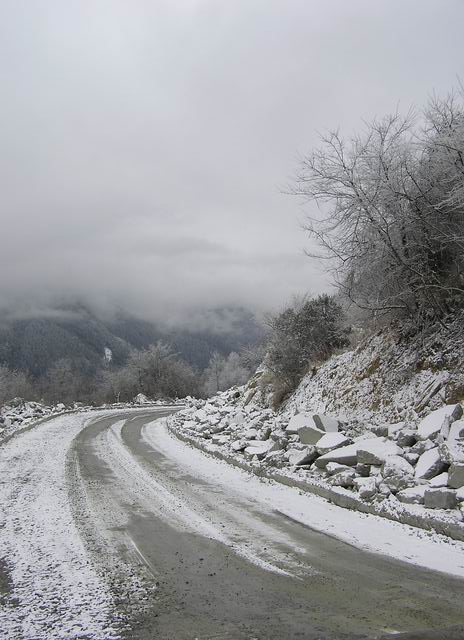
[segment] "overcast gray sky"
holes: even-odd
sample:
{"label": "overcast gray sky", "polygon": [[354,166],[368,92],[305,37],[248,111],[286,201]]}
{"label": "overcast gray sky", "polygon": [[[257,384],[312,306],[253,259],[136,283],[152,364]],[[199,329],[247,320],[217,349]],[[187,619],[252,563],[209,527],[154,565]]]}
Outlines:
{"label": "overcast gray sky", "polygon": [[322,271],[302,253],[308,242],[300,226],[304,214],[298,202],[279,191],[296,169],[296,156],[317,144],[317,132],[338,126],[349,132],[360,128],[362,119],[424,103],[431,92],[445,93],[464,73],[464,1],[453,0],[0,0],[0,46],[1,116],[0,171],[1,191],[0,306],[22,299],[36,303],[64,293],[169,319],[193,307],[240,303],[262,310],[283,303],[295,292],[319,292],[327,287]]}

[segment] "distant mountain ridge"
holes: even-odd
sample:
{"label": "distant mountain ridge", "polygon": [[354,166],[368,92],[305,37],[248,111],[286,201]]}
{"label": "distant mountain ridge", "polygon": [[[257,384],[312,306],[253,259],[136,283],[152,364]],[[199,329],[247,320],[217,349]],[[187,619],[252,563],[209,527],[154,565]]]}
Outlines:
{"label": "distant mountain ridge", "polygon": [[[201,371],[206,367],[213,352],[218,351],[224,355],[248,345],[254,345],[262,339],[263,330],[250,311],[240,308],[222,308],[214,310],[215,327],[169,329],[122,312],[109,319],[102,318],[84,306],[75,305],[54,310],[52,314],[29,316],[25,318],[0,318],[0,364],[29,373],[39,378],[60,359],[70,359],[82,372],[91,374],[100,368],[105,361],[105,349],[111,349],[111,365],[123,365],[132,349],[142,349],[160,340],[167,342],[190,364]],[[221,319],[227,319],[219,331],[217,325],[221,325]]]}

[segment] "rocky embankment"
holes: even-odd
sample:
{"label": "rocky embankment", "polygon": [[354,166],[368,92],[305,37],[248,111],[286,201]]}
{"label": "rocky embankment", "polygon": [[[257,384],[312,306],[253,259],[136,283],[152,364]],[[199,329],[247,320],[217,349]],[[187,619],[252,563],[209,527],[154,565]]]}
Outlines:
{"label": "rocky embankment", "polygon": [[336,415],[285,411],[281,414],[254,406],[243,406],[243,390],[232,389],[209,400],[190,400],[187,407],[170,418],[170,427],[178,436],[210,453],[257,474],[278,480],[318,494],[342,506],[380,515],[427,529],[432,529],[464,541],[464,427],[463,410],[460,404],[447,404],[418,420],[362,426],[352,422],[346,423]]}

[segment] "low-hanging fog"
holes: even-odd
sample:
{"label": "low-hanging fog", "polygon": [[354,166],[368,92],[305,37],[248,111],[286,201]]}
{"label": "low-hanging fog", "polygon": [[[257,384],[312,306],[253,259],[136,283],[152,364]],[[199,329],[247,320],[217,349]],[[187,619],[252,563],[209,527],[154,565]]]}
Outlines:
{"label": "low-hanging fog", "polygon": [[322,269],[303,254],[309,242],[301,228],[305,213],[298,201],[283,192],[296,167],[297,156],[317,144],[317,132],[339,126],[348,132],[359,128],[362,119],[423,103],[432,90],[442,94],[457,82],[462,68],[464,3],[457,0],[337,0],[311,3],[306,0],[163,1],[91,0],[3,0],[0,4],[0,76],[2,85],[0,159],[1,193],[0,308],[45,308],[59,300],[78,299],[105,309],[119,307],[145,317],[179,322],[195,309],[240,304],[259,311],[282,304],[295,292],[320,292],[329,286]]}

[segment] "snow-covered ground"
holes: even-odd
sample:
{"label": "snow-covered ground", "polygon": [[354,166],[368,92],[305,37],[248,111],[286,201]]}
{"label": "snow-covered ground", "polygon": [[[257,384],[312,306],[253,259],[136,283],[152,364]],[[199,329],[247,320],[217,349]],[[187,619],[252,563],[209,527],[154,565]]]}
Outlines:
{"label": "snow-covered ground", "polygon": [[187,407],[169,420],[173,433],[205,450],[255,473],[295,484],[328,498],[339,504],[428,529],[433,529],[460,540],[464,540],[464,379],[461,367],[464,356],[464,342],[461,338],[463,316],[458,316],[446,328],[436,327],[426,334],[401,339],[392,333],[376,334],[353,350],[333,357],[305,377],[295,391],[276,412],[272,408],[272,385],[264,367],[243,387],[220,393],[206,401],[190,400]]}
{"label": "snow-covered ground", "polygon": [[96,639],[109,640],[118,636],[111,617],[112,598],[104,584],[92,568],[73,519],[65,485],[65,465],[67,452],[73,439],[87,422],[101,413],[96,412],[85,415],[71,415],[58,417],[11,440],[0,448],[0,501],[2,508],[0,527],[0,556],[5,564],[12,592],[4,598],[4,605],[0,610],[0,625],[2,637],[10,639],[21,638],[83,638],[86,634]]}
{"label": "snow-covered ground", "polygon": [[464,543],[385,519],[380,517],[342,509],[317,496],[300,491],[294,487],[284,486],[269,480],[259,478],[187,446],[171,435],[166,428],[161,429],[158,421],[145,425],[143,432],[146,442],[165,454],[167,458],[176,462],[185,472],[216,486],[226,495],[241,494],[244,498],[251,497],[267,507],[303,524],[365,550],[386,555],[399,560],[419,565],[423,567],[464,577]]}

